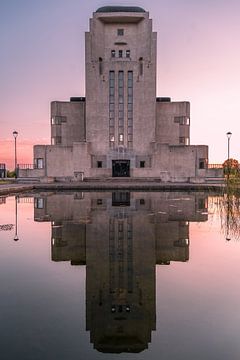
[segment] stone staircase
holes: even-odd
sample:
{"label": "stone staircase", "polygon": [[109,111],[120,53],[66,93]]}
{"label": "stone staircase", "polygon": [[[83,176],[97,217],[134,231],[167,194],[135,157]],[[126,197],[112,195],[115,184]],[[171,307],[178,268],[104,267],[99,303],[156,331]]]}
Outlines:
{"label": "stone staircase", "polygon": [[147,177],[141,178],[122,177],[110,177],[106,178],[100,177],[95,177],[87,178],[88,177],[84,178],[83,182],[96,182],[109,183],[107,182],[116,183],[144,183],[148,182],[153,183],[158,183],[162,182],[160,178],[151,178],[153,177],[145,178]]}
{"label": "stone staircase", "polygon": [[36,177],[25,177],[27,178],[22,177],[21,178],[17,178],[15,181],[16,184],[27,184],[40,183],[40,179]]}

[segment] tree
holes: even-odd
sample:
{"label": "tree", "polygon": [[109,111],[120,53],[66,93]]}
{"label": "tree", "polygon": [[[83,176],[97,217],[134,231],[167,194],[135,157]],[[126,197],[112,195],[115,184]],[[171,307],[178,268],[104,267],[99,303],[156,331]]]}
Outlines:
{"label": "tree", "polygon": [[231,158],[224,161],[223,166],[224,174],[228,174],[235,175],[239,174],[239,162],[235,159]]}

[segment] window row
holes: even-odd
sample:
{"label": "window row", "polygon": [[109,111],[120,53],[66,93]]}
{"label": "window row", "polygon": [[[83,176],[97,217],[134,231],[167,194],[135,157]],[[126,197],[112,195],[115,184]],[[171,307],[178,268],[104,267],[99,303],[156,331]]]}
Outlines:
{"label": "window row", "polygon": [[116,50],[112,49],[111,52],[111,57],[114,58],[130,58],[130,50],[124,50],[126,51],[119,49],[121,50]]}
{"label": "window row", "polygon": [[[122,144],[123,144],[124,140],[124,135],[123,133],[119,133],[118,138],[119,143]],[[127,138],[128,142],[132,142],[133,140],[133,135],[130,133],[128,133]],[[114,143],[115,141],[115,136],[111,134],[110,133],[109,140],[109,141]]]}

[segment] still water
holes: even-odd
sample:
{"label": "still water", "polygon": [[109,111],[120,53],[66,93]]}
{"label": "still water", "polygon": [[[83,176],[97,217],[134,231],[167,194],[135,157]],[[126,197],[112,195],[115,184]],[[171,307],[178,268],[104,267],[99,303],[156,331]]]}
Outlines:
{"label": "still water", "polygon": [[224,359],[236,360],[240,358],[240,285],[240,242],[238,234],[238,215],[233,208],[236,204],[219,196],[205,193],[155,192],[84,192],[52,193],[48,192],[0,198],[0,336],[1,359],[41,360],[104,359],[149,359],[176,360]]}

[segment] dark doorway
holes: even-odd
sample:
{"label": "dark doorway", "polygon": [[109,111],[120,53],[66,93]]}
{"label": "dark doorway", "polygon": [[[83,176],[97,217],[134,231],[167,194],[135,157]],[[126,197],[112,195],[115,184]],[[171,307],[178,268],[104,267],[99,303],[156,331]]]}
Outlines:
{"label": "dark doorway", "polygon": [[115,177],[130,177],[130,160],[112,160],[112,176]]}

